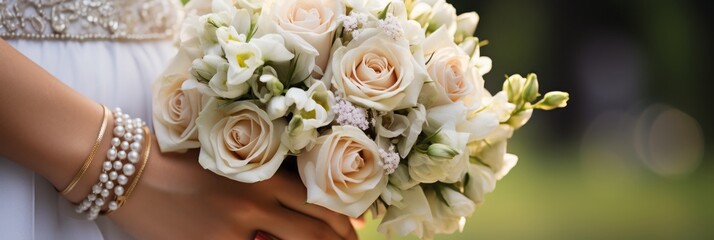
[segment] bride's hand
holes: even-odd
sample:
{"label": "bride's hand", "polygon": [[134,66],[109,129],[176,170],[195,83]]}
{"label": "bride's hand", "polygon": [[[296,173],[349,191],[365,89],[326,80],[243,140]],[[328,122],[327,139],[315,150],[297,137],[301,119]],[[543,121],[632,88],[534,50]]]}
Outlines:
{"label": "bride's hand", "polygon": [[154,150],[139,184],[124,206],[109,216],[132,235],[140,239],[253,239],[256,231],[264,231],[282,239],[358,239],[348,217],[315,205],[305,203],[306,190],[297,175],[287,171],[280,171],[268,180],[251,184],[240,183],[214,174],[204,169],[198,164],[196,151],[185,154],[161,153]]}

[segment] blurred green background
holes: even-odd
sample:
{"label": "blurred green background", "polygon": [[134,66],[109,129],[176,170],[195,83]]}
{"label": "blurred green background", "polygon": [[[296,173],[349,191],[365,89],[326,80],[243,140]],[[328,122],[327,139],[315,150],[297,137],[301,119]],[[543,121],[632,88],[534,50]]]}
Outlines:
{"label": "blurred green background", "polygon": [[[463,233],[451,235],[437,235],[436,239],[714,239],[714,166],[710,147],[714,129],[708,123],[713,121],[709,106],[711,91],[708,74],[713,63],[711,14],[707,1],[658,0],[598,1],[536,0],[492,0],[488,1],[446,0],[456,6],[458,12],[477,11],[481,20],[475,35],[490,42],[481,52],[494,60],[494,68],[486,77],[488,90],[495,93],[507,74],[536,72],[540,78],[541,91],[560,90],[571,92],[571,100],[567,109],[535,113],[530,123],[520,130],[509,143],[509,152],[520,156],[519,163],[497,186],[496,191],[486,196],[486,201],[468,221]],[[369,221],[367,227],[359,232],[362,239],[385,239],[374,231],[378,221]]]}

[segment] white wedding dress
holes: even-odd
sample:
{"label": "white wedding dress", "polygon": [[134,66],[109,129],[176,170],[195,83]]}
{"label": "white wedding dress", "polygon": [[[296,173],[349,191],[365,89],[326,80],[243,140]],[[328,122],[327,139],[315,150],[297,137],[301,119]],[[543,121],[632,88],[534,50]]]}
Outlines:
{"label": "white wedding dress", "polygon": [[[151,83],[165,67],[175,51],[170,38],[178,13],[178,3],[167,0],[148,0],[64,0],[54,6],[31,5],[25,3],[48,2],[44,0],[5,0],[0,2],[0,36],[16,49],[75,90],[96,101],[110,107],[121,107],[125,112],[149,121],[151,117]],[[60,196],[50,183],[40,176],[6,159],[0,159],[0,239],[130,239],[103,216],[96,221],[87,221],[85,217],[74,212],[74,206]],[[63,22],[52,18],[32,20],[41,24],[25,21],[24,30],[19,23],[20,18],[29,19],[37,10],[55,13],[52,8],[73,7],[72,3],[92,9],[105,15],[91,15],[91,11],[77,12],[80,18],[72,22],[69,17]],[[115,15],[105,14],[101,8],[113,4],[115,6],[103,10],[120,10]],[[164,21],[160,23],[144,22],[147,16],[154,21]],[[91,23],[101,22],[100,28],[92,28]],[[128,14],[123,10],[139,12],[134,15]],[[17,14],[16,10],[23,11],[25,14]],[[13,29],[13,16],[16,21]],[[165,26],[162,30],[158,25]]]}

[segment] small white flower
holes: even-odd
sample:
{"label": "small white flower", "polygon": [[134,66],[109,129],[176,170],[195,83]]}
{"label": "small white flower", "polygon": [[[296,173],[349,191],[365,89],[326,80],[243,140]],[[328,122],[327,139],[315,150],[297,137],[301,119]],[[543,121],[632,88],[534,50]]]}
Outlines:
{"label": "small white flower", "polygon": [[391,174],[395,172],[395,171],[399,165],[400,159],[399,155],[396,153],[393,145],[391,145],[386,151],[380,147],[379,151],[380,157],[382,160],[385,169],[387,174]]}
{"label": "small white flower", "polygon": [[378,21],[378,26],[383,30],[386,35],[390,36],[393,40],[397,41],[401,39],[402,39],[403,35],[404,35],[404,31],[401,26],[398,19],[393,15],[391,14],[387,14],[386,18]]}
{"label": "small white flower", "polygon": [[370,123],[367,118],[368,116],[366,109],[354,105],[350,102],[343,98],[338,95],[336,98],[336,104],[334,107],[334,111],[337,117],[336,120],[337,123],[344,126],[353,126],[358,128],[364,130],[368,129]]}

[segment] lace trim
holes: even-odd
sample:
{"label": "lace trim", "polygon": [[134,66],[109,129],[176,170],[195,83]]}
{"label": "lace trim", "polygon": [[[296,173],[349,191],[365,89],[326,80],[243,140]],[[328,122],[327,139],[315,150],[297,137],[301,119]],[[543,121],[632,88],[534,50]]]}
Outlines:
{"label": "lace trim", "polygon": [[111,39],[139,40],[150,39],[163,39],[172,35],[179,16],[180,3],[170,0],[14,0],[0,0],[0,37],[7,38],[52,39],[88,40]]}

